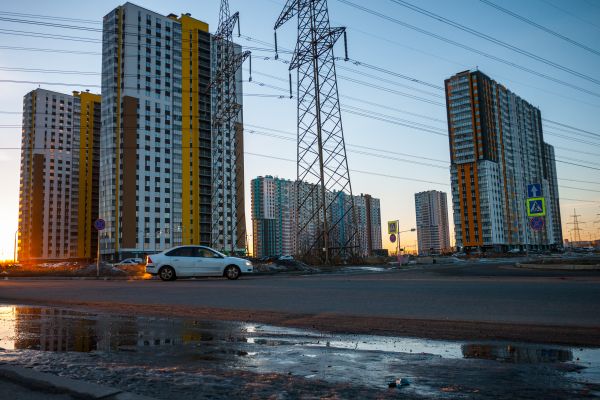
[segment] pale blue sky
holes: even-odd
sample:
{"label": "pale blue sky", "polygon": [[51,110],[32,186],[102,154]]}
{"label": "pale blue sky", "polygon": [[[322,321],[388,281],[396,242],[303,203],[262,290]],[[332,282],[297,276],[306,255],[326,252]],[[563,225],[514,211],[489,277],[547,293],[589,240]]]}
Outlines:
{"label": "pale blue sky", "polygon": [[[337,0],[329,0],[332,26],[347,26],[349,54],[351,58],[442,86],[444,79],[459,71],[478,68],[540,109],[543,117],[600,134],[600,97],[583,93],[492,60],[355,9]],[[448,141],[446,137],[347,113],[342,115],[347,145],[359,145],[442,160],[447,162],[415,160],[439,166],[435,167],[348,152],[350,169],[420,179],[442,184],[425,183],[355,172],[351,176],[354,192],[371,194],[382,199],[382,222],[399,218],[401,228],[408,229],[415,225],[414,192],[433,189],[449,192]],[[414,4],[598,80],[600,76],[600,57],[505,15],[478,0],[437,1],[429,0]],[[428,125],[442,131],[446,129],[445,107],[364,86],[343,78],[358,79],[444,104],[441,91],[340,61],[338,70],[341,101],[343,108],[356,107]],[[600,52],[600,0],[553,0],[505,1],[493,0],[504,7]],[[600,86],[480,39],[400,6],[389,0],[351,1],[539,72],[598,93]],[[249,132],[259,126],[294,133],[296,124],[296,100],[259,97],[245,97],[246,152],[295,159],[295,143]],[[557,163],[564,230],[574,207],[582,216],[585,240],[591,231],[598,238],[600,203],[600,171]],[[12,257],[12,239],[17,226],[20,151],[0,149],[0,238],[0,259]],[[19,2],[1,2],[0,17],[9,17],[6,12],[33,14],[96,20],[99,24],[53,21],[59,23],[98,27],[103,16],[121,2],[41,1],[24,0]],[[74,55],[0,49],[0,68],[33,68],[101,72],[101,55]],[[101,39],[100,33],[19,24],[0,20],[0,45],[101,52],[101,44],[2,34],[3,28]],[[283,5],[283,0],[230,0],[231,9],[240,11],[242,34],[272,43],[274,23]],[[273,59],[273,52],[255,51],[253,57],[254,83],[244,82],[245,94],[284,94],[259,83],[287,88],[287,65]],[[592,145],[550,135],[563,132],[545,125],[546,141],[556,146],[557,158],[600,168],[600,139],[582,137]],[[162,14],[190,12],[193,17],[206,21],[213,32],[218,20],[219,1],[141,1],[135,3]],[[247,155],[245,160],[246,184],[257,175],[273,175],[294,179],[296,174],[294,163]],[[100,75],[76,75],[34,73],[0,70],[0,79],[76,83],[99,85]],[[0,111],[21,111],[22,96],[38,85],[0,82]],[[0,147],[20,147],[20,128],[0,128]],[[295,20],[291,20],[278,33],[280,48],[293,48],[295,41]],[[21,115],[1,113],[0,126],[20,124]],[[413,246],[417,235],[410,233],[402,236],[403,246]],[[66,93],[86,87],[42,86]],[[259,43],[238,39],[242,46],[267,47]],[[377,79],[361,76],[345,68],[376,75]],[[361,102],[354,99],[385,105],[395,110]],[[343,46],[336,46],[336,55],[343,57]],[[564,186],[590,189],[594,191],[571,189]],[[271,75],[285,80],[281,81],[258,73]],[[401,160],[409,157],[387,154]],[[563,179],[596,182],[583,183]],[[426,119],[405,112],[424,115]],[[394,82],[414,89],[397,86]]]}

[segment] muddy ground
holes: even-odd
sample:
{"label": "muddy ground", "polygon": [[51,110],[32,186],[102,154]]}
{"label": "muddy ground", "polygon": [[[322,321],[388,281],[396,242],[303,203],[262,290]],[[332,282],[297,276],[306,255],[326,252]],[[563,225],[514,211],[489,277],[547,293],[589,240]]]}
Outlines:
{"label": "muddy ground", "polygon": [[[352,398],[371,399],[396,398],[414,399],[429,398],[457,399],[468,398],[482,399],[527,398],[561,399],[592,398],[600,395],[600,349],[506,341],[471,340],[467,341],[444,341],[391,336],[328,333],[313,329],[290,328],[255,322],[206,321],[199,318],[169,318],[84,312],[73,309],[6,305],[0,309],[0,361],[60,375],[116,387],[160,399],[230,398],[235,399]],[[399,388],[388,388],[397,378],[408,384]]]}

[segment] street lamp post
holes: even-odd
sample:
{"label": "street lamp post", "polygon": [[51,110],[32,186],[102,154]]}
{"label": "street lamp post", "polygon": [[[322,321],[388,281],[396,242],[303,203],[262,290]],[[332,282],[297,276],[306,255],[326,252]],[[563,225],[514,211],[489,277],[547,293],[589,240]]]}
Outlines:
{"label": "street lamp post", "polygon": [[401,233],[412,232],[416,231],[416,228],[412,228],[407,230],[402,231],[398,231],[398,244],[397,257],[399,262],[400,260],[400,251],[402,247],[401,246],[401,237],[400,235]]}
{"label": "street lamp post", "polygon": [[17,240],[18,234],[18,228],[15,232],[14,243],[14,252],[13,263],[15,263],[16,265],[17,259],[17,244],[18,238]]}

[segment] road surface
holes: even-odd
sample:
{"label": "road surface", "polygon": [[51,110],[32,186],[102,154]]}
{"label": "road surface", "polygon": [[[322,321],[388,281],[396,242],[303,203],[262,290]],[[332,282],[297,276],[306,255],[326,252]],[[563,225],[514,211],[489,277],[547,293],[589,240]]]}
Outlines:
{"label": "road surface", "polygon": [[[563,330],[563,336],[581,327],[594,342],[600,342],[600,320],[600,275],[596,272],[538,272],[524,271],[500,265],[451,266],[380,273],[340,274],[301,276],[249,276],[236,281],[213,279],[179,280],[174,282],[105,280],[35,280],[17,279],[0,281],[0,302],[14,304],[25,303],[91,306],[124,311],[176,315],[180,314],[229,319],[251,319],[294,325],[293,319],[299,326],[322,323],[319,328],[330,329],[339,324],[339,329],[352,331],[353,327],[410,334],[411,330],[398,321],[418,320],[435,321],[439,324],[458,321],[469,326],[471,331],[482,331],[482,326],[492,333],[496,330],[495,324],[504,324],[508,334],[514,325],[539,326],[554,326]],[[420,331],[427,332],[429,328],[422,325]]]}

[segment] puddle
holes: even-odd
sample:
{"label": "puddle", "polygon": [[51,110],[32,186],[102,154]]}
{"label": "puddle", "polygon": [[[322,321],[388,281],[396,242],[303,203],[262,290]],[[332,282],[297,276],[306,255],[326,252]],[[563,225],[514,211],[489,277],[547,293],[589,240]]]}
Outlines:
{"label": "puddle", "polygon": [[[314,397],[368,398],[462,398],[475,396],[479,398],[527,397],[546,398],[585,398],[600,395],[600,350],[518,343],[486,342],[469,343],[367,335],[333,335],[314,331],[259,324],[96,314],[49,307],[0,306],[0,349],[0,363],[7,362],[69,377],[97,382],[158,398],[194,399],[201,395],[210,398],[261,398],[287,393],[281,398]],[[406,378],[412,383],[399,389],[387,389],[387,383],[398,378]]]}

